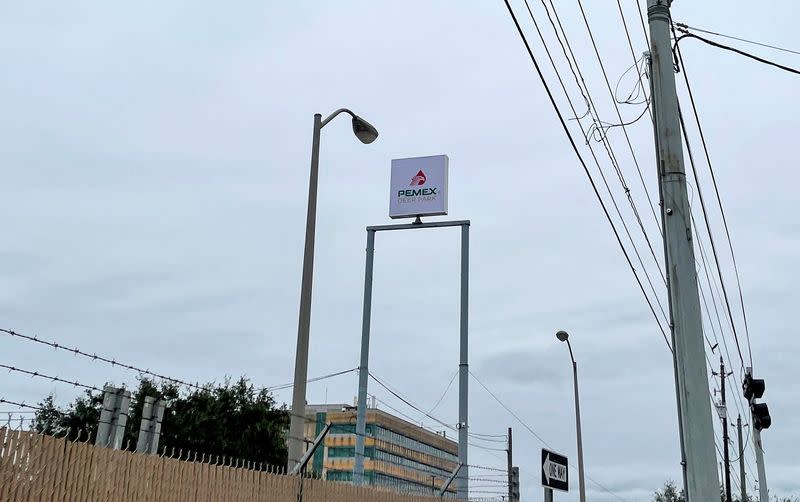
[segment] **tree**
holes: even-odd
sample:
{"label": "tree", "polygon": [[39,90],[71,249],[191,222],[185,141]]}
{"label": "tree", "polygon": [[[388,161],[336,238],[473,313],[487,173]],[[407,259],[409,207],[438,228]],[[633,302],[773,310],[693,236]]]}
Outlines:
{"label": "tree", "polygon": [[[165,400],[167,404],[161,430],[159,446],[171,451],[190,451],[215,456],[235,457],[273,465],[284,465],[287,459],[285,432],[288,427],[289,415],[284,405],[279,407],[268,391],[256,388],[244,377],[233,383],[228,379],[222,384],[209,384],[183,394],[176,385],[168,382],[156,382],[147,378],[140,378],[136,391],[132,393],[130,410],[122,448],[135,448],[144,400],[148,396]],[[102,403],[102,393],[87,391],[65,409],[58,408],[50,395],[41,404],[34,421],[34,428],[37,432],[53,435],[64,435],[69,431],[69,438],[93,439],[96,434]]]}
{"label": "tree", "polygon": [[675,484],[671,479],[665,482],[664,486],[661,490],[654,493],[653,502],[685,502],[685,498],[683,490],[678,490]]}

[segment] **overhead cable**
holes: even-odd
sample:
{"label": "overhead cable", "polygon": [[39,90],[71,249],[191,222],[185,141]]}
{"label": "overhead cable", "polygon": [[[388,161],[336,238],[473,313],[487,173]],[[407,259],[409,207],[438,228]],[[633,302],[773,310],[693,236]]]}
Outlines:
{"label": "overhead cable", "polygon": [[704,131],[700,122],[699,115],[692,88],[689,82],[688,76],[680,48],[676,44],[676,53],[682,69],[683,76],[687,89],[695,120],[699,133],[715,192],[716,198],[721,214],[734,269],[740,304],[744,325],[748,348],[749,358],[751,368],[753,364],[752,351],[750,343],[749,329],[740,278],[739,270],[734,251],[726,214],[723,205],[714,169],[710,157],[708,146],[705,137]]}
{"label": "overhead cable", "polygon": [[685,23],[674,23],[679,29],[690,30],[722,37],[739,41],[763,47],[785,52],[800,55],[800,51],[790,49],[773,45],[742,38],[736,36],[728,35],[717,32],[690,26]]}
{"label": "overhead cable", "polygon": [[647,294],[628,253],[623,244],[620,235],[602,198],[586,163],[583,158],[549,87],[527,39],[508,0],[503,0],[506,6],[520,37],[524,44],[538,75],[570,144],[587,176],[594,192],[609,223],[620,247],[643,295],[644,295],[652,314],[656,320],[665,342],[671,352],[672,349],[654,307]]}
{"label": "overhead cable", "polygon": [[800,75],[800,70],[780,64],[752,54],[708,39],[694,34],[679,28],[684,34],[677,38],[675,42],[676,46],[684,39],[690,38],[699,40],[709,45],[729,51],[768,65],[778,68],[791,73]]}

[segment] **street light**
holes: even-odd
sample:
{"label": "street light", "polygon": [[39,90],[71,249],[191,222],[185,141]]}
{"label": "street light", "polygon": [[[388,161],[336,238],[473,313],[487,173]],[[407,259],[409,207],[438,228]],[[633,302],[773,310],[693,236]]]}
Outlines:
{"label": "street light", "polygon": [[581,423],[580,416],[579,398],[577,372],[577,366],[569,340],[569,336],[567,332],[561,330],[556,333],[557,339],[562,342],[566,342],[568,347],[573,368],[576,421],[577,438],[578,460],[579,484],[580,502],[586,502],[585,492],[584,469]]}
{"label": "street light", "polygon": [[377,138],[378,132],[370,123],[345,108],[340,108],[323,120],[321,114],[314,114],[313,138],[304,252],[295,367],[292,406],[288,443],[288,469],[291,470],[303,455],[305,434],[304,428],[309,339],[311,310],[317,196],[319,161],[320,133],[322,128],[341,113],[348,113],[352,118],[352,127],[355,135],[363,144],[370,144]]}

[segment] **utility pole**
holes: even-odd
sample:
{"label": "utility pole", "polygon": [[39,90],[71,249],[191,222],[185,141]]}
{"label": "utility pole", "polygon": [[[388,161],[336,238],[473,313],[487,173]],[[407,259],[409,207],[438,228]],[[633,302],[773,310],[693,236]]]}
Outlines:
{"label": "utility pole", "polygon": [[668,286],[674,366],[676,376],[678,411],[685,493],[688,502],[707,502],[719,499],[719,482],[716,470],[716,457],[705,353],[691,227],[691,217],[688,199],[670,33],[670,0],[648,0],[648,15],[651,43],[651,75],[657,159]]}
{"label": "utility pole", "polygon": [[749,402],[751,413],[751,427],[756,454],[756,458],[758,473],[759,496],[760,502],[768,502],[768,490],[765,469],[763,454],[763,447],[761,439],[761,430],[771,427],[771,418],[768,407],[766,403],[759,403],[755,400],[762,398],[765,391],[765,383],[763,379],[755,379],[752,375],[752,368],[748,366],[745,370],[745,376],[742,387],[744,392],[744,396]]}
{"label": "utility pole", "polygon": [[756,459],[758,475],[759,498],[760,502],[769,502],[768,488],[765,470],[761,437],[761,432],[757,427],[752,427],[752,432],[756,453]]}
{"label": "utility pole", "polygon": [[741,502],[748,502],[746,491],[746,478],[745,467],[744,448],[742,432],[741,414],[737,418],[737,431],[738,435],[739,457],[740,482],[741,494]]}
{"label": "utility pole", "polygon": [[513,467],[512,444],[512,429],[510,426],[508,429],[507,442],[507,460],[508,482],[508,498],[509,502],[514,502],[513,497],[513,472],[512,474]]}
{"label": "utility pole", "polygon": [[720,357],[720,370],[721,392],[721,413],[722,419],[723,439],[724,473],[726,502],[732,502],[731,491],[730,469],[729,450],[729,438],[728,423],[726,403],[726,379],[727,375],[725,371],[725,365],[722,357]]}

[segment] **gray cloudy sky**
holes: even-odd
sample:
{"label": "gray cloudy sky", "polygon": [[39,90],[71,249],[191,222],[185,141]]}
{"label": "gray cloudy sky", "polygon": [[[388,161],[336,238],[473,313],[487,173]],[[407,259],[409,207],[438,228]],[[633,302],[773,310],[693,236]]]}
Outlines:
{"label": "gray cloudy sky", "polygon": [[[312,117],[346,105],[378,126],[380,139],[367,147],[354,140],[347,119],[333,122],[323,131],[310,377],[357,366],[362,295],[365,225],[387,223],[389,163],[392,158],[445,153],[450,156],[450,217],[471,219],[471,369],[554,448],[575,458],[569,355],[552,334],[558,329],[570,330],[580,367],[587,474],[626,501],[643,501],[668,478],[679,480],[679,457],[671,359],[655,323],[560,127],[501,1],[303,2],[4,2],[0,11],[0,156],[4,237],[0,243],[0,325],[113,357],[182,379],[205,381],[246,374],[259,386],[291,381],[294,357]],[[800,301],[797,287],[797,163],[795,155],[797,77],[690,40],[682,44],[734,240],[746,300],[755,371],[766,380],[774,424],[764,438],[770,486],[778,493],[800,492],[797,368],[798,343],[792,311]],[[378,235],[371,368],[422,407],[433,406],[457,368],[458,306],[457,229]],[[676,21],[800,49],[794,1],[737,2],[677,0],[673,10]],[[0,339],[1,362],[100,385],[105,381],[133,383],[136,376],[6,336]],[[473,382],[470,394],[472,431],[497,435],[512,425],[524,499],[539,498],[537,463],[541,444]],[[612,84],[633,64],[616,4],[589,0],[584,5]],[[616,115],[575,1],[563,0],[557,7],[602,119],[615,123]],[[34,403],[52,391],[63,404],[75,397],[73,388],[3,373],[0,396]],[[646,119],[627,128],[652,197],[656,194],[651,127]],[[356,391],[355,373],[309,385],[309,401],[351,401]],[[640,209],[648,206],[620,128],[608,133]],[[637,56],[646,48],[634,1],[622,0]],[[610,164],[600,159],[644,256],[649,257]],[[711,214],[729,287],[735,289],[718,211]],[[457,421],[456,391],[452,388],[435,414],[452,424]],[[472,463],[502,467],[504,454],[472,448]],[[546,61],[522,2],[513,2],[542,62]],[[557,58],[561,54],[539,2],[531,4]],[[800,58],[751,46],[741,47],[797,67]],[[589,483],[591,500],[618,500]],[[566,103],[550,68],[543,66],[565,112]],[[713,190],[703,166],[701,184],[713,209]],[[642,105],[622,105],[626,121],[640,115]],[[642,210],[651,237],[658,236],[648,208]],[[371,388],[380,399],[403,406],[379,388]],[[636,84],[631,71],[622,82],[621,93]],[[578,103],[581,99],[570,76],[565,83]],[[698,157],[701,147],[694,127],[689,127]],[[737,377],[740,364],[731,344]],[[561,499],[578,500],[576,490]]]}

